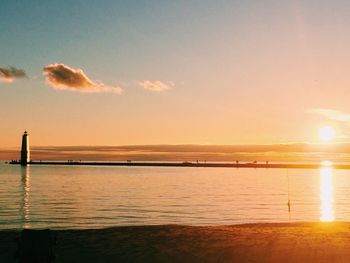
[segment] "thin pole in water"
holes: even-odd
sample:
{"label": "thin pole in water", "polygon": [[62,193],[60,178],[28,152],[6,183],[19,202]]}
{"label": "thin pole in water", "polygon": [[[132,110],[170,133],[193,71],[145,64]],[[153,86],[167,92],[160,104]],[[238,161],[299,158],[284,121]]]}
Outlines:
{"label": "thin pole in water", "polygon": [[287,174],[287,178],[288,192],[288,202],[287,202],[289,217],[289,221],[291,221],[291,209],[290,194],[290,185],[289,176],[288,169],[286,170]]}

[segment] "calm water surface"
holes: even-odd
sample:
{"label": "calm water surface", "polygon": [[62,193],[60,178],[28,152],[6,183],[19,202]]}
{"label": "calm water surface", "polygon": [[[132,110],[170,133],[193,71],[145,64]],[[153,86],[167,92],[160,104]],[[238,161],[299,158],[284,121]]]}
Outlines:
{"label": "calm water surface", "polygon": [[[0,164],[0,229],[29,227],[34,228],[95,228],[124,225],[165,224],[214,225],[260,222],[318,221],[350,221],[350,170],[334,170],[328,167],[313,170],[289,169],[192,168],[154,167],[113,167],[35,166],[24,168],[23,167]],[[290,214],[288,210],[288,198],[291,203]]]}

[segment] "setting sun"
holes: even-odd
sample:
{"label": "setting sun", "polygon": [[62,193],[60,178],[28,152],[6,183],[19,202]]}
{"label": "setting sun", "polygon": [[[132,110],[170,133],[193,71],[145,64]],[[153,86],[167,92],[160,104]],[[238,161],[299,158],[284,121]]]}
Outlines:
{"label": "setting sun", "polygon": [[334,140],[336,133],[335,129],[332,127],[328,126],[324,126],[319,129],[319,137],[321,141],[325,142],[329,142],[333,140]]}

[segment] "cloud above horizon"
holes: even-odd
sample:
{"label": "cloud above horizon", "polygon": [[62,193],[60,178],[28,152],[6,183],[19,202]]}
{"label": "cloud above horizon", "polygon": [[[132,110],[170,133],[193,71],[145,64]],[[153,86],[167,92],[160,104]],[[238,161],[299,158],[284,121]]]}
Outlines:
{"label": "cloud above horizon", "polygon": [[145,80],[139,83],[144,89],[145,89],[157,92],[159,92],[171,89],[171,87],[175,86],[176,85],[172,82],[165,82],[167,83],[160,81],[153,81]]}
{"label": "cloud above horizon", "polygon": [[350,114],[335,110],[331,109],[328,109],[317,108],[313,109],[310,109],[306,112],[312,114],[320,115],[330,120],[332,120],[342,122],[350,122]]}
{"label": "cloud above horizon", "polygon": [[12,82],[16,79],[23,78],[27,78],[27,75],[24,70],[13,67],[9,66],[11,67],[0,67],[0,81],[5,82],[11,83]]}
{"label": "cloud above horizon", "polygon": [[94,93],[109,93],[120,94],[124,91],[120,87],[110,86],[103,83],[91,81],[84,72],[80,69],[75,69],[61,63],[56,63],[48,65],[43,68],[43,73],[46,77],[46,81],[49,85],[55,89],[60,90],[68,90],[81,92]]}

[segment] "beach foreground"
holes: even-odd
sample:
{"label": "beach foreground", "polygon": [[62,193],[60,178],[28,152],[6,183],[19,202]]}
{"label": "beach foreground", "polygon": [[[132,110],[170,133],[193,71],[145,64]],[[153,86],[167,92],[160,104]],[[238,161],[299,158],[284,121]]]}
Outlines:
{"label": "beach foreground", "polygon": [[[350,262],[350,223],[291,223],[269,224],[252,224],[225,226],[215,226],[201,227],[172,225],[158,226],[137,226],[90,230],[57,230],[56,262],[242,262],[346,262]],[[15,240],[19,233],[15,231],[0,231],[0,262],[17,262],[13,257],[16,248]]]}

